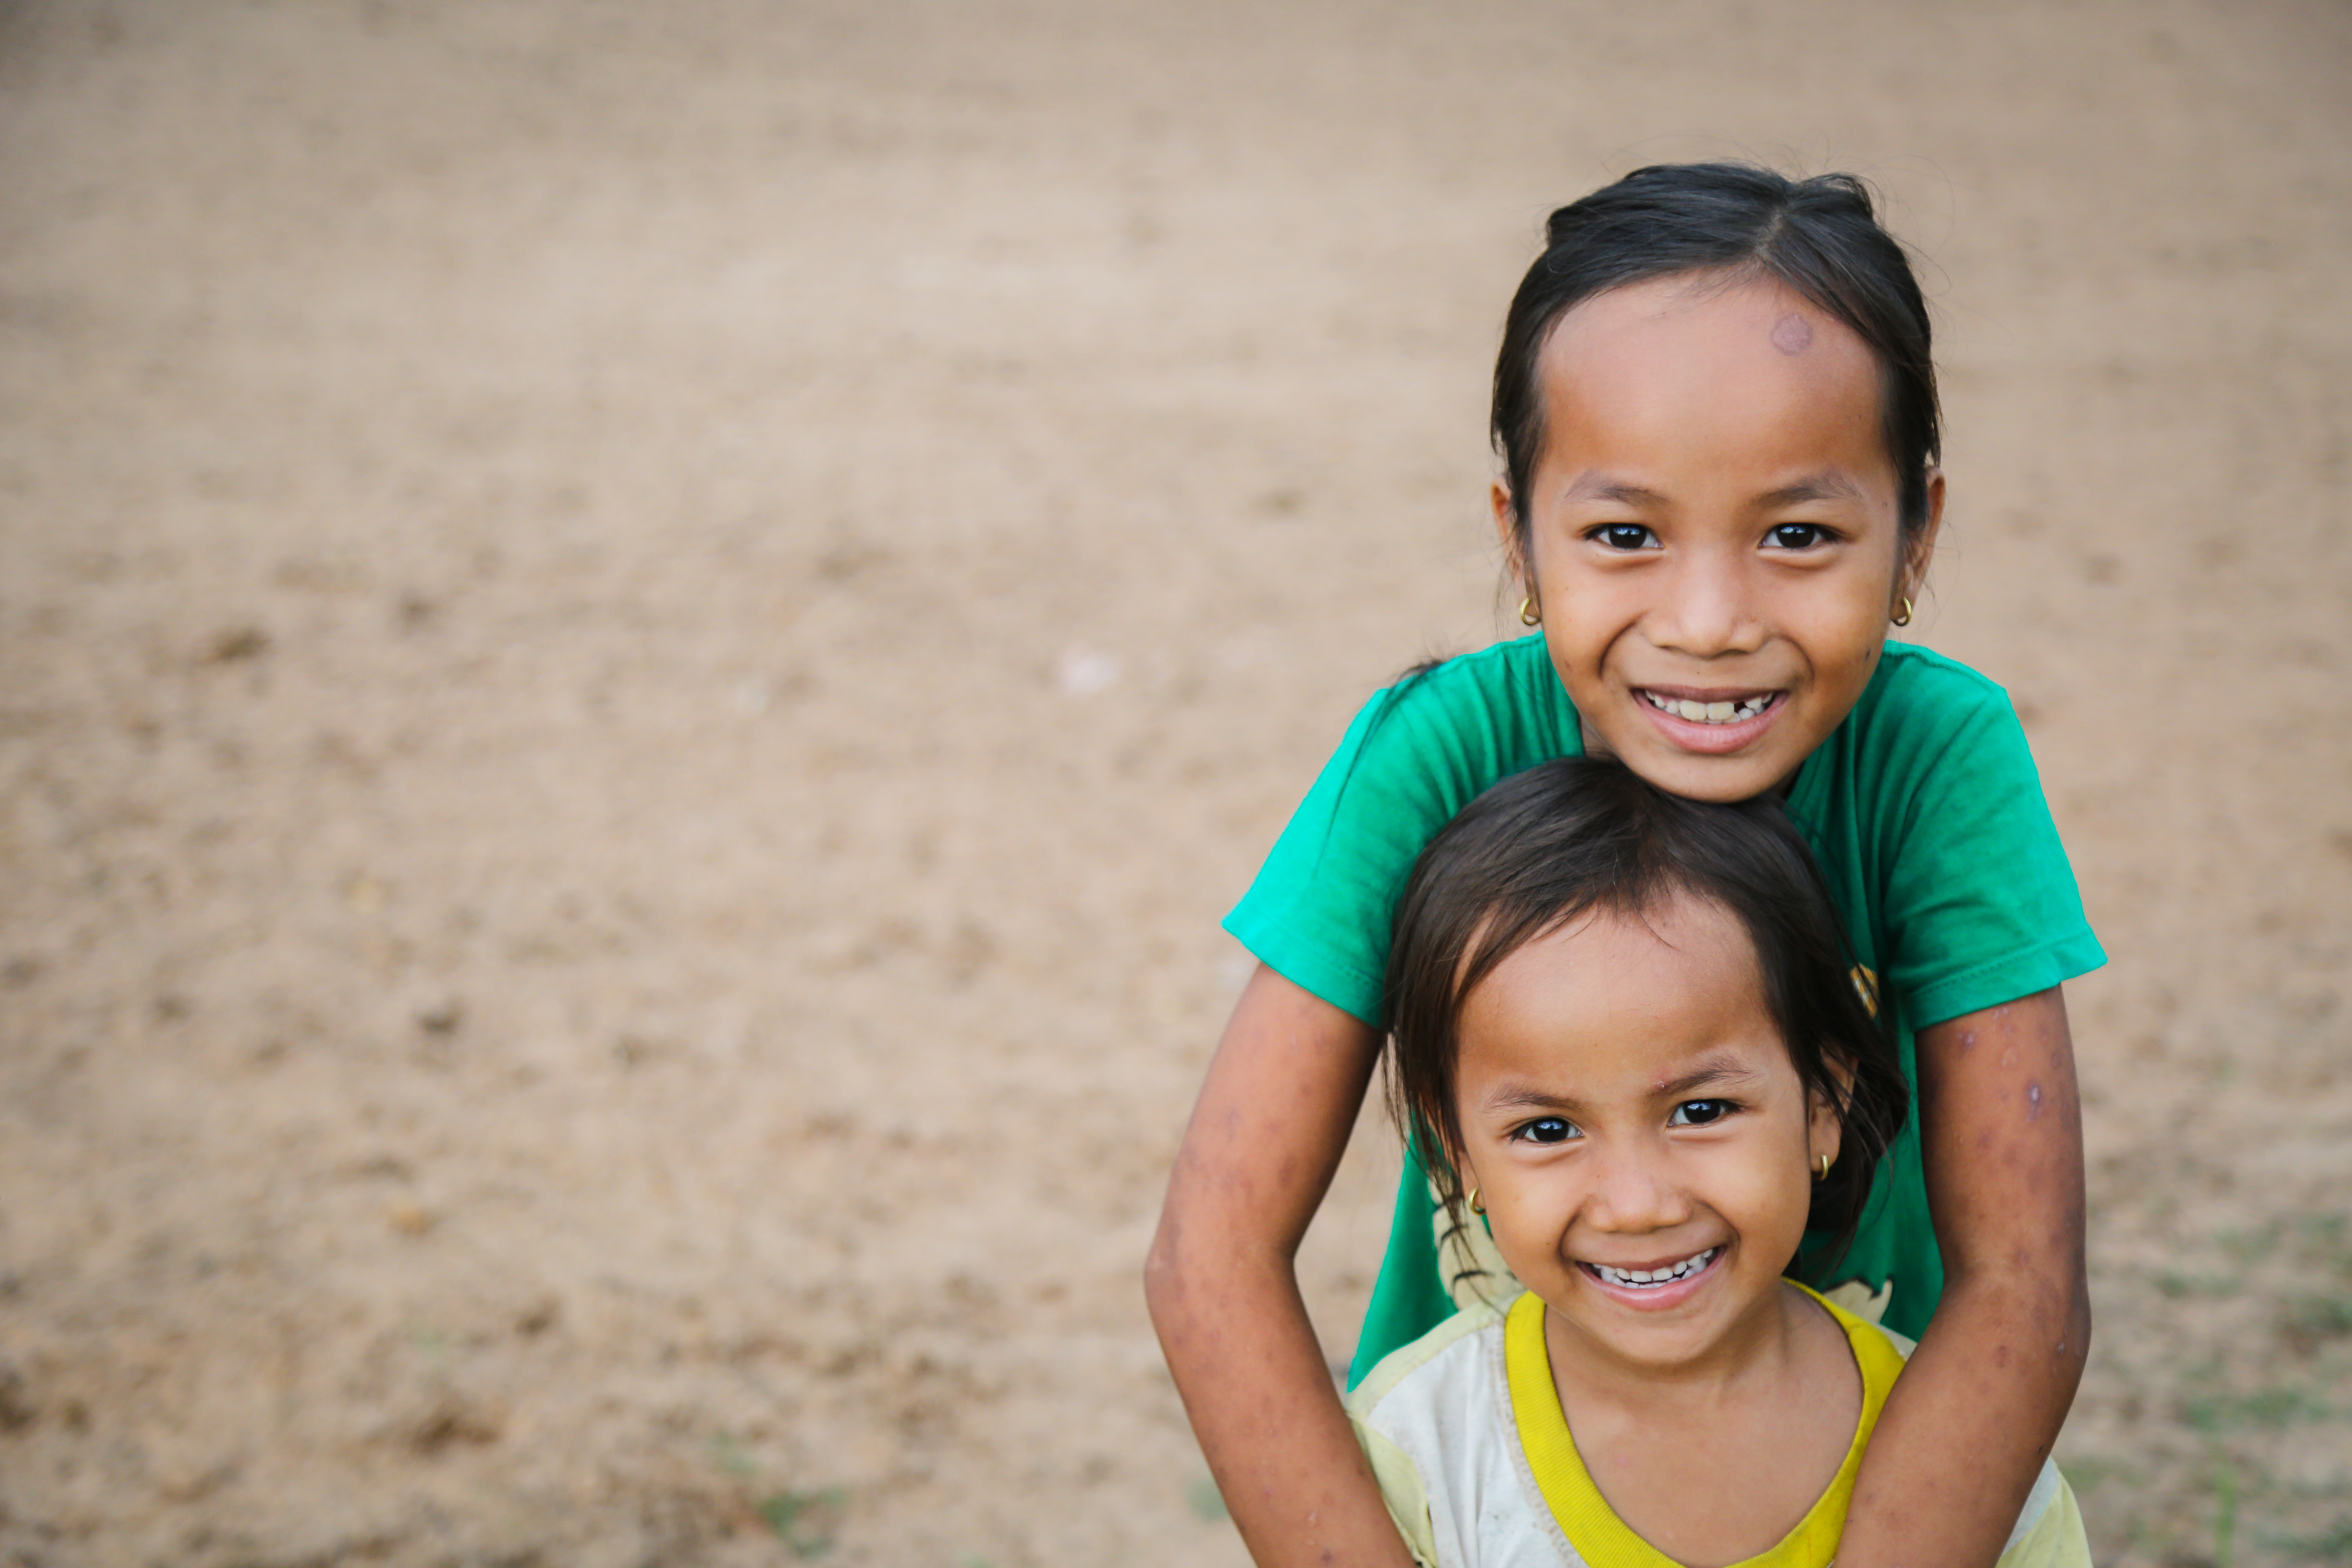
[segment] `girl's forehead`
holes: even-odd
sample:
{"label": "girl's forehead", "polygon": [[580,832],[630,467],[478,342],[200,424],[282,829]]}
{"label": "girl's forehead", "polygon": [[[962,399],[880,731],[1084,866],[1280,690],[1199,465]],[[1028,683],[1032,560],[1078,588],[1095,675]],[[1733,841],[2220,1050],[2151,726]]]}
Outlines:
{"label": "girl's forehead", "polygon": [[1605,289],[1582,300],[1561,315],[1551,334],[1593,339],[1631,330],[1683,330],[1704,325],[1708,330],[1762,330],[1766,341],[1780,353],[1798,353],[1811,347],[1808,336],[1790,329],[1774,341],[1773,331],[1794,318],[1811,331],[1833,324],[1859,344],[1860,341],[1838,318],[1774,275],[1748,269],[1715,269],[1654,276]]}
{"label": "girl's forehead", "polygon": [[1725,367],[1743,365],[1758,372],[1843,379],[1860,374],[1875,386],[1877,363],[1868,344],[1839,318],[1772,276],[1715,272],[1669,275],[1607,289],[1565,311],[1548,336],[1541,357],[1547,378],[1601,376],[1615,379],[1643,370],[1693,360]]}
{"label": "girl's forehead", "polygon": [[1754,948],[1741,920],[1721,901],[1673,888],[1639,907],[1600,906],[1589,909],[1525,942],[1495,966],[1487,980],[1514,970],[1541,974],[1576,969],[1588,982],[1630,972],[1716,970],[1727,963],[1753,970]]}
{"label": "girl's forehead", "polygon": [[1548,426],[1541,464],[1556,477],[1598,465],[1612,473],[1627,466],[1683,487],[1697,482],[1778,484],[1787,469],[1829,468],[1848,474],[1874,491],[1894,483],[1882,429],[1882,376],[1870,346],[1839,319],[1773,279],[1684,275],[1625,286],[1589,300],[1565,314],[1543,349],[1539,376]]}
{"label": "girl's forehead", "polygon": [[1465,997],[1459,1029],[1462,1070],[1468,1077],[1484,1070],[1626,1079],[1725,1046],[1776,1042],[1779,1036],[1765,998],[1754,946],[1738,918],[1718,904],[1679,895],[1643,911],[1598,910],[1527,942],[1498,963]]}

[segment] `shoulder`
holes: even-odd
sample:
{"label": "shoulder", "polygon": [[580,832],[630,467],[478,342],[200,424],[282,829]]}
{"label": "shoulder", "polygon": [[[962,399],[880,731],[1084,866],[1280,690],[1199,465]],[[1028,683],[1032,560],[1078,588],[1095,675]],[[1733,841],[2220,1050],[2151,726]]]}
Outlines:
{"label": "shoulder", "polygon": [[1391,1517],[1419,1563],[1460,1568],[1574,1568],[1582,1561],[1561,1537],[1528,1471],[1511,1407],[1504,1355],[1505,1309],[1482,1301],[1385,1357],[1347,1401],[1347,1407]]}
{"label": "shoulder", "polygon": [[1842,1305],[1822,1297],[1843,1326],[1847,1327],[1850,1338],[1867,1334],[1884,1342],[1899,1360],[1906,1362],[1917,1348],[1916,1342],[1875,1321],[1861,1318],[1848,1311]]}
{"label": "shoulder", "polygon": [[1505,1314],[1498,1307],[1481,1301],[1455,1314],[1427,1333],[1385,1356],[1344,1402],[1351,1416],[1367,1423],[1411,1424],[1442,1406],[1457,1412],[1488,1395],[1486,1360],[1499,1346]]}
{"label": "shoulder", "polygon": [[1877,1414],[1916,1347],[1915,1342],[1871,1318],[1861,1316],[1835,1298],[1793,1279],[1790,1283],[1826,1311],[1843,1332],[1864,1383],[1865,1430],[1875,1422]]}
{"label": "shoulder", "polygon": [[1294,816],[1225,927],[1258,957],[1290,980],[1365,1022],[1378,1022],[1392,906],[1419,852],[1465,803],[1500,778],[1577,748],[1578,723],[1538,637],[1519,638],[1415,670],[1367,700]]}
{"label": "shoulder", "polygon": [[1557,679],[1542,634],[1530,633],[1496,642],[1482,649],[1433,661],[1417,673],[1440,686],[1465,689],[1478,687],[1490,690],[1535,682],[1556,684]]}
{"label": "shoulder", "polygon": [[1889,642],[1852,716],[1856,729],[1894,736],[1944,732],[1986,724],[2016,726],[2014,710],[2005,688],[1980,672],[1934,650],[1915,645]]}
{"label": "shoulder", "polygon": [[1309,817],[1357,817],[1401,835],[1406,866],[1430,836],[1473,796],[1500,777],[1552,756],[1579,749],[1577,720],[1539,637],[1528,637],[1417,668],[1372,695],[1362,706],[1302,809]]}
{"label": "shoulder", "polygon": [[1373,696],[1365,711],[1390,714],[1423,723],[1485,721],[1518,717],[1552,717],[1561,710],[1572,711],[1540,636],[1532,634],[1418,667]]}
{"label": "shoulder", "polygon": [[2048,816],[2030,746],[2007,693],[1998,683],[1957,660],[1913,645],[1890,643],[1864,695],[1822,756],[1807,798],[1814,817],[1825,818],[1836,810],[1832,799],[1865,820],[1883,848],[1911,847],[1912,831],[1971,838],[1988,826],[1999,826],[2022,811],[2038,827]]}
{"label": "shoulder", "polygon": [[1528,636],[1419,668],[1374,695],[1361,710],[1337,759],[1347,790],[1377,805],[1392,798],[1413,820],[1412,850],[1472,797],[1500,778],[1542,761],[1581,751],[1579,721],[1539,636]]}

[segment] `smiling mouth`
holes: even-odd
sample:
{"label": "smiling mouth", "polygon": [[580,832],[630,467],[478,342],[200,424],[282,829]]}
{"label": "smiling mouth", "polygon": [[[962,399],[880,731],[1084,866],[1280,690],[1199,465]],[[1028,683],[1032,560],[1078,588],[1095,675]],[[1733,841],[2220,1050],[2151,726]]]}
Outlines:
{"label": "smiling mouth", "polygon": [[1606,1283],[1624,1289],[1638,1290],[1660,1289],[1686,1279],[1708,1267],[1724,1249],[1718,1245],[1680,1261],[1652,1269],[1627,1269],[1589,1262],[1580,1262],[1579,1266]]}
{"label": "smiling mouth", "polygon": [[1771,709],[1784,694],[1777,689],[1734,698],[1705,700],[1670,696],[1649,689],[1638,689],[1637,696],[1663,713],[1694,723],[1726,725],[1754,720]]}

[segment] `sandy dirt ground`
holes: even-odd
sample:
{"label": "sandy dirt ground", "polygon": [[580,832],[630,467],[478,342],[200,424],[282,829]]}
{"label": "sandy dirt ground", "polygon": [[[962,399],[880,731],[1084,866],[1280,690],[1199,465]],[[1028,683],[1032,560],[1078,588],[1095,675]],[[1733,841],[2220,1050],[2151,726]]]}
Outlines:
{"label": "sandy dirt ground", "polygon": [[[2087,1093],[2098,1339],[2063,1448],[2105,1563],[2352,1561],[2352,1095],[2345,997],[2352,896],[2352,11],[2332,0],[1618,5],[816,0],[796,5],[7,0],[0,34],[0,1563],[124,1564],[1241,1564],[1142,1314],[1138,1271],[1182,1116],[1247,961],[1215,927],[1361,698],[1404,664],[1502,635],[1485,506],[1484,383],[1503,307],[1549,207],[1642,162],[1728,153],[1868,174],[1928,262],[1947,378],[1953,522],[1919,633],[2013,690],[2113,966],[2070,988]],[[1370,1121],[1308,1248],[1307,1288],[1339,1360],[1380,1250],[1391,1147]]]}

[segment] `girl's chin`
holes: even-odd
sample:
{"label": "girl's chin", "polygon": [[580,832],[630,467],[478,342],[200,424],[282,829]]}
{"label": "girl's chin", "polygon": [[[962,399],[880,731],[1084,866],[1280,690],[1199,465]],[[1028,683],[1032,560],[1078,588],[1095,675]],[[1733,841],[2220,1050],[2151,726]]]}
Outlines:
{"label": "girl's chin", "polygon": [[1622,692],[1622,700],[1601,710],[1611,715],[1608,723],[1586,722],[1583,732],[1588,753],[1613,757],[1662,790],[1694,800],[1724,803],[1747,800],[1781,787],[1822,737],[1811,736],[1791,697],[1784,692],[1757,718],[1717,726],[1665,715],[1640,696]]}

